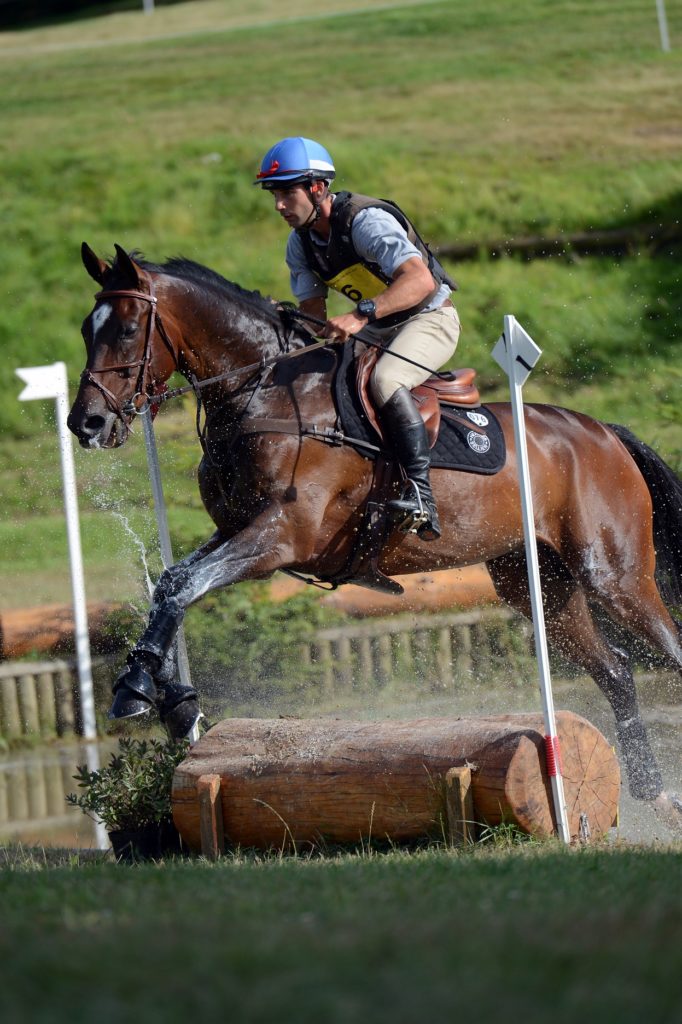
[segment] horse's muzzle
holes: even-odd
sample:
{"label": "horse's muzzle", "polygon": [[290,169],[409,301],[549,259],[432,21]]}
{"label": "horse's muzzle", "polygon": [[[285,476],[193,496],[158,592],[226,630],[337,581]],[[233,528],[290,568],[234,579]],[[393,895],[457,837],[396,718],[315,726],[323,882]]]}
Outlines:
{"label": "horse's muzzle", "polygon": [[119,447],[125,443],[129,434],[129,426],[113,412],[100,413],[82,416],[76,415],[72,409],[67,419],[67,426],[77,438],[81,446],[88,449],[113,448]]}

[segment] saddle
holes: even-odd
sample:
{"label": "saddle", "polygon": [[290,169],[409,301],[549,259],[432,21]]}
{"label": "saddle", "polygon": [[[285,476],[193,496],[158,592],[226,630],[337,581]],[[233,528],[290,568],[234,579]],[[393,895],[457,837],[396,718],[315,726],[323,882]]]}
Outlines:
{"label": "saddle", "polygon": [[[425,424],[430,447],[433,448],[438,438],[441,419],[440,403],[467,408],[480,406],[480,394],[475,383],[476,371],[469,367],[448,372],[447,378],[432,376],[412,390],[412,396]],[[356,379],[357,391],[364,411],[370,423],[381,439],[386,443],[377,408],[372,400],[369,385],[370,376],[379,356],[383,354],[382,350],[373,347],[366,349],[357,360]]]}

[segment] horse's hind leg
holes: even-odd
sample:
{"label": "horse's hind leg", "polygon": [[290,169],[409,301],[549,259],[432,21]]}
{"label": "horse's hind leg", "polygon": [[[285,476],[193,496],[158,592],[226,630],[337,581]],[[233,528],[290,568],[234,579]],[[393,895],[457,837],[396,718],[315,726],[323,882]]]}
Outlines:
{"label": "horse's hind leg", "polygon": [[[653,800],[662,792],[662,777],[640,714],[635,684],[626,653],[608,643],[594,622],[584,592],[564,566],[556,553],[548,548],[540,547],[539,556],[547,637],[566,658],[593,678],[611,705],[616,721],[616,730],[624,761],[630,792],[636,799]],[[525,555],[524,551],[515,551],[487,563],[499,597],[530,618],[531,611]]]}
{"label": "horse's hind leg", "polygon": [[[682,674],[682,627],[670,614],[662,599],[654,578],[655,557],[648,520],[642,515],[634,518],[629,536],[618,534],[611,549],[602,548],[600,565],[596,566],[590,558],[583,567],[581,581],[588,597],[598,602],[613,621],[663,655],[668,664]],[[670,826],[676,829],[682,828],[682,799],[677,794],[661,791],[655,803],[656,810]],[[622,731],[631,730],[636,738],[643,729],[640,719],[621,724]],[[633,564],[632,551],[637,552],[638,558]]]}

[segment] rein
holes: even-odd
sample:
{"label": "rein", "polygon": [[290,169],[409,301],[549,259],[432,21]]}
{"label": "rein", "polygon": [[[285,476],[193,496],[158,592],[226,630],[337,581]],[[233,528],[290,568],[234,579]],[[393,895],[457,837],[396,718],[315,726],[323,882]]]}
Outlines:
{"label": "rein", "polygon": [[330,346],[337,343],[330,340],[323,340],[297,349],[288,351],[269,358],[264,358],[256,362],[223,373],[209,378],[199,379],[193,378],[190,384],[175,389],[171,389],[158,396],[154,396],[156,402],[164,402],[192,391],[196,392],[210,385],[241,374],[249,373],[254,376],[267,369],[289,359],[295,358],[322,348]]}

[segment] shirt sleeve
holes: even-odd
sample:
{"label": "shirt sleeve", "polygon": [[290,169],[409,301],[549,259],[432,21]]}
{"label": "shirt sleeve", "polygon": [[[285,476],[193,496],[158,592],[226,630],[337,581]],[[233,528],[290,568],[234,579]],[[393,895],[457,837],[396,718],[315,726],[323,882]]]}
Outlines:
{"label": "shirt sleeve", "polygon": [[296,232],[291,232],[288,239],[285,258],[290,272],[290,285],[292,294],[298,303],[307,299],[320,297],[327,298],[328,288],[309,268],[305,259],[303,247]]}
{"label": "shirt sleeve", "polygon": [[378,207],[369,207],[359,212],[355,217],[352,224],[352,241],[357,252],[365,259],[378,265],[387,277],[392,278],[396,270],[409,259],[415,257],[422,259],[420,252],[408,239],[406,231],[392,215]]}

